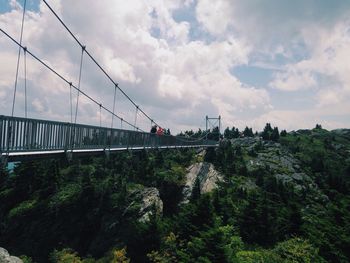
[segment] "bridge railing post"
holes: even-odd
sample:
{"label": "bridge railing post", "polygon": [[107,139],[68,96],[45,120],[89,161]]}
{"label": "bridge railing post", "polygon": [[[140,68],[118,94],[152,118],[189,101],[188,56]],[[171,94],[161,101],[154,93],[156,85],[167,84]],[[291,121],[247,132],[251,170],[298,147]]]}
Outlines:
{"label": "bridge railing post", "polygon": [[5,120],[3,115],[0,115],[0,153],[1,155],[4,151],[4,134],[5,136],[4,128]]}

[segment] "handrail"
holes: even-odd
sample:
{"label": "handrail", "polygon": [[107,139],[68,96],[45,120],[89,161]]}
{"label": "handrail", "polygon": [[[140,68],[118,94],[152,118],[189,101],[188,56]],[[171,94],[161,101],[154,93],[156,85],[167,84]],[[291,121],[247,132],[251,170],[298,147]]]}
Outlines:
{"label": "handrail", "polygon": [[6,154],[20,152],[51,151],[64,150],[64,151],[97,149],[126,148],[140,147],[149,148],[179,146],[204,145],[217,145],[216,141],[207,140],[203,139],[194,141],[189,138],[167,135],[159,135],[138,131],[126,130],[88,125],[46,120],[35,119],[0,115],[0,154]]}

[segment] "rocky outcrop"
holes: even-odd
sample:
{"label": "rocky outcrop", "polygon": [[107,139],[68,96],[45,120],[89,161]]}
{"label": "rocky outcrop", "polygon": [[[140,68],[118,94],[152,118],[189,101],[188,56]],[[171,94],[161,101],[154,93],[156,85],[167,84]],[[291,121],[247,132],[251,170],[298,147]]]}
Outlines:
{"label": "rocky outcrop", "polygon": [[23,262],[20,258],[13,256],[10,255],[6,249],[0,247],[0,263],[23,263]]}
{"label": "rocky outcrop", "polygon": [[[310,197],[323,203],[328,203],[328,197],[322,193],[314,182],[315,181],[301,169],[301,164],[299,160],[295,158],[292,154],[278,143],[271,141],[265,141],[258,137],[248,137],[244,138],[233,139],[231,142],[234,148],[241,147],[249,155],[246,158],[246,166],[248,173],[252,174],[260,169],[266,171],[277,180],[276,181],[293,189],[294,193],[300,196],[305,196],[306,194]],[[297,132],[304,132],[306,131],[300,130]]]}
{"label": "rocky outcrop", "polygon": [[160,216],[163,212],[163,203],[160,196],[158,189],[153,187],[146,187],[139,189],[132,192],[129,197],[132,201],[129,205],[124,211],[124,215],[130,213],[137,213],[139,222],[146,222],[150,221],[151,216],[155,214]]}
{"label": "rocky outcrop", "polygon": [[162,215],[163,211],[163,203],[160,197],[158,189],[153,187],[148,187],[150,188],[146,188],[140,193],[141,197],[141,206],[139,212],[140,216],[139,221],[144,222],[145,222],[149,221],[151,216],[155,213],[158,215]]}
{"label": "rocky outcrop", "polygon": [[349,138],[350,138],[350,129],[334,129],[336,130],[332,130],[331,132],[336,134],[342,136]]}
{"label": "rocky outcrop", "polygon": [[202,194],[207,193],[212,191],[213,189],[217,188],[217,183],[223,180],[222,176],[219,172],[215,170],[213,164],[208,163],[204,162],[200,162],[194,164],[187,168],[186,181],[185,185],[183,189],[183,199],[182,203],[187,203],[191,196],[194,188],[197,181],[198,180],[201,195]]}

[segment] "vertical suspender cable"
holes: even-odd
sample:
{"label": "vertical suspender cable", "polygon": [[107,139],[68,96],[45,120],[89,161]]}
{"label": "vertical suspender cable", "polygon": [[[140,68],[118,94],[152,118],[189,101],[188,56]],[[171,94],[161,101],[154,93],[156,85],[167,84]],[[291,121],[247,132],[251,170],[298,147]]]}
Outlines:
{"label": "vertical suspender cable", "polygon": [[[20,40],[19,45],[17,62],[15,80],[15,84],[13,98],[11,115],[13,118],[14,112],[15,103],[17,86],[19,67],[20,57],[21,53],[21,49],[22,39],[23,35],[24,21],[26,6],[26,0],[24,0],[23,9],[22,20],[20,36]],[[12,131],[12,125],[10,124],[8,125],[7,138],[7,155],[8,155],[10,150],[10,146]]]}
{"label": "vertical suspender cable", "polygon": [[73,120],[73,111],[72,106],[73,108],[72,101],[72,82],[69,83],[70,87],[70,121],[72,124]]}
{"label": "vertical suspender cable", "polygon": [[[27,111],[28,113],[27,106],[27,57],[26,59],[27,53],[27,48],[25,47],[23,48],[24,52],[24,85],[25,103],[25,118],[27,118]],[[29,139],[29,135],[28,130],[24,130],[24,134],[25,146],[28,143]]]}
{"label": "vertical suspender cable", "polygon": [[98,133],[99,139],[99,145],[101,141],[100,140],[102,132],[102,115],[101,117],[102,113],[101,112],[102,108],[102,104],[100,102],[99,107],[99,126],[100,124]]}
{"label": "vertical suspender cable", "polygon": [[81,78],[82,69],[85,46],[83,46],[82,49],[80,63],[79,75],[78,82],[77,92],[76,107],[75,112],[74,127],[72,137],[72,144],[71,146],[73,151],[74,142],[76,135],[75,137],[76,131],[76,127],[77,117],[79,101],[80,90]]}
{"label": "vertical suspender cable", "polygon": [[110,138],[110,145],[112,144],[113,136],[113,125],[114,117],[115,107],[116,93],[117,85],[115,85],[114,95],[113,102],[112,118],[111,121],[111,129],[110,133],[111,131]]}
{"label": "vertical suspender cable", "polygon": [[22,50],[24,50],[24,85],[25,101],[25,118],[27,118],[27,64],[26,57],[27,49],[26,47]]}
{"label": "vertical suspender cable", "polygon": [[85,48],[85,46],[82,47],[82,48],[80,64],[79,76],[78,83],[78,90],[76,103],[75,118],[74,124],[76,124],[77,120],[78,107],[79,103],[80,86],[81,82],[82,67],[83,63],[83,59]]}
{"label": "vertical suspender cable", "polygon": [[139,107],[140,106],[136,106],[135,116],[134,129],[134,130],[138,130],[137,125],[136,127],[137,122],[137,118]]}
{"label": "vertical suspender cable", "polygon": [[[21,47],[19,46],[18,54],[17,65],[16,72],[15,83],[13,99],[12,108],[11,116],[13,117],[14,113],[15,102],[16,96],[17,83],[18,79],[19,66],[21,50]],[[23,11],[22,20],[20,36],[20,42],[19,40],[20,46],[22,43],[23,31],[24,25],[24,21],[26,6],[26,0],[24,0]]]}
{"label": "vertical suspender cable", "polygon": [[73,121],[73,113],[72,92],[72,82],[69,82],[70,89],[69,93],[70,91],[70,123],[69,127],[70,141],[71,147],[73,147],[73,140],[72,142],[73,138],[72,129],[73,129],[72,125]]}
{"label": "vertical suspender cable", "polygon": [[113,127],[113,123],[114,117],[115,107],[116,93],[117,86],[115,85],[114,95],[113,104],[112,118],[111,123],[111,130]]}
{"label": "vertical suspender cable", "polygon": [[123,118],[120,119],[121,122],[120,129],[124,128],[123,127]]}
{"label": "vertical suspender cable", "polygon": [[99,117],[100,129],[102,126],[102,122],[101,117],[102,119],[101,115],[101,112],[102,104],[99,104]]}

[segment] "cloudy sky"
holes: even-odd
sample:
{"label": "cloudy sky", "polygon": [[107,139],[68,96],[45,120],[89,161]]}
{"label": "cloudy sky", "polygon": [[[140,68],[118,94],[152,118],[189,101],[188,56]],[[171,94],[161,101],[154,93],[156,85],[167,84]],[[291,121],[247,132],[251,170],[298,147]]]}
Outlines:
{"label": "cloudy sky", "polygon": [[[175,131],[205,127],[205,116],[214,117],[221,114],[224,126],[243,128],[247,125],[261,131],[266,121],[283,129],[313,128],[317,122],[330,129],[350,126],[350,0],[186,0],[98,0],[47,0],[80,40],[127,94],[161,125]],[[81,50],[45,5],[37,0],[27,0],[27,11],[25,17],[23,45],[52,66],[73,83],[77,85]],[[27,59],[28,117],[70,121],[69,87],[29,57]],[[0,114],[11,115],[11,110],[18,48],[0,32]],[[88,58],[84,57],[81,88],[112,110],[114,87]],[[0,0],[0,27],[19,40],[23,0]],[[78,122],[99,125],[99,108],[80,96]],[[15,111],[16,116],[24,116],[24,62],[22,58],[19,74],[18,90]],[[134,122],[135,109],[117,92],[116,112],[130,122]],[[137,125],[149,131],[150,122],[138,114]],[[102,125],[110,126],[112,117],[102,111]],[[115,128],[121,124],[115,120]]]}

